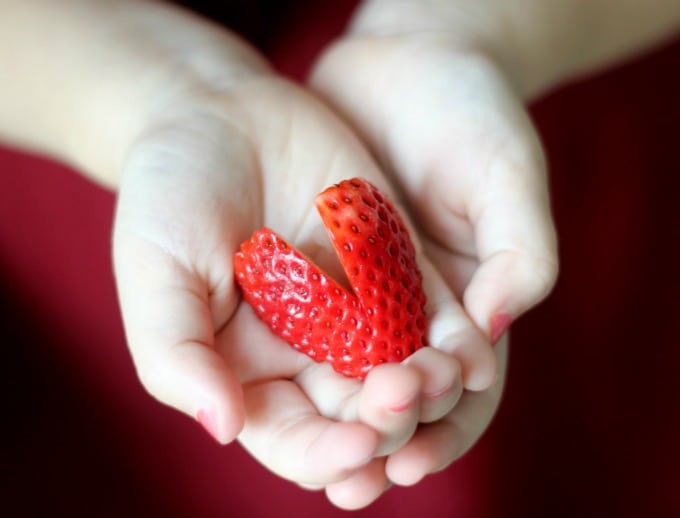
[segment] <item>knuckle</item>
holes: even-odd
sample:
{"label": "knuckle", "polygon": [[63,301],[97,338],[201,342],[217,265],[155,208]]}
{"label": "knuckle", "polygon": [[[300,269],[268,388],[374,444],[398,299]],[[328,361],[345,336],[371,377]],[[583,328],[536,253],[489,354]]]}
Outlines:
{"label": "knuckle", "polygon": [[552,257],[533,257],[529,260],[528,267],[532,280],[532,284],[534,293],[534,298],[538,301],[543,299],[548,296],[553,289],[556,283],[558,277],[559,269],[558,258]]}
{"label": "knuckle", "polygon": [[163,392],[163,388],[165,376],[163,374],[164,369],[159,366],[158,363],[145,361],[137,364],[136,369],[137,375],[143,387],[149,394],[158,399]]}

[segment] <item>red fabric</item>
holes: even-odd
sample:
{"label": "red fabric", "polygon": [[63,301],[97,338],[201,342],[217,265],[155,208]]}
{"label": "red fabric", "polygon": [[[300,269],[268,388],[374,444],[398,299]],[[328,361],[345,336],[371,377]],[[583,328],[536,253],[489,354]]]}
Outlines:
{"label": "red fabric", "polygon": [[[367,517],[650,516],[680,515],[680,470],[678,409],[680,352],[678,348],[678,163],[676,159],[680,113],[680,42],[593,79],[563,89],[538,103],[532,110],[548,151],[563,270],[557,287],[550,300],[514,325],[510,371],[505,398],[492,426],[475,448],[458,463],[412,488],[394,488],[373,506],[354,515]],[[156,402],[142,390],[125,346],[110,265],[110,235],[114,197],[59,164],[10,149],[0,149],[0,343],[4,355],[2,385],[3,404],[1,513],[7,516],[45,514],[104,516],[343,516],[318,493],[308,493],[268,473],[236,445],[220,448],[193,422]],[[288,12],[286,32],[271,36],[266,49],[283,72],[300,79],[317,49],[341,29],[352,2],[330,2],[323,7],[304,1],[302,10]]]}

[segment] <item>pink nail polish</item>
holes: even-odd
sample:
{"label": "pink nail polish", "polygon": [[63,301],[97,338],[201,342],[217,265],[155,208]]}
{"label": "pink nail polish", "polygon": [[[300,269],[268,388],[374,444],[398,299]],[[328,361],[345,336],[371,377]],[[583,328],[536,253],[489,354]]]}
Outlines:
{"label": "pink nail polish", "polygon": [[432,392],[426,392],[425,395],[431,399],[435,399],[440,397],[450,391],[452,387],[452,383],[447,385],[439,389]]}
{"label": "pink nail polish", "polygon": [[196,415],[196,419],[202,426],[208,434],[212,437],[218,442],[220,442],[218,438],[217,431],[217,417],[214,410],[200,409]]}
{"label": "pink nail polish", "polygon": [[402,403],[389,408],[390,411],[396,413],[400,413],[405,411],[411,408],[415,402],[412,398]]}
{"label": "pink nail polish", "polygon": [[508,329],[513,319],[508,314],[504,313],[498,313],[491,319],[490,326],[491,340],[491,344],[495,346],[505,333]]}

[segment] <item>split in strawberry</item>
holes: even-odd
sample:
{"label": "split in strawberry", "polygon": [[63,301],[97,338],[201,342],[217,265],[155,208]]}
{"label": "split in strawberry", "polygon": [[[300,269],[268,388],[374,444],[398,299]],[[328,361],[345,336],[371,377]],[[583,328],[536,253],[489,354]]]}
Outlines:
{"label": "split in strawberry", "polygon": [[371,368],[386,362],[399,362],[426,344],[425,295],[422,288],[422,276],[416,264],[415,249],[403,221],[390,201],[374,186],[364,179],[354,178],[330,187],[317,196],[316,205],[349,281],[351,292],[344,288],[268,227],[257,230],[235,255],[235,276],[245,299],[274,333],[315,360],[329,362],[335,370],[347,376],[363,379]]}

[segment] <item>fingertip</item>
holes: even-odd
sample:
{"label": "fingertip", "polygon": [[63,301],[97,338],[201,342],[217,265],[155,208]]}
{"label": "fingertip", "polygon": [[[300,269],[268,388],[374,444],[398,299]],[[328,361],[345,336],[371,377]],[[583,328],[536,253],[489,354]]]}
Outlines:
{"label": "fingertip", "polygon": [[391,470],[390,477],[391,482],[398,486],[405,487],[414,486],[424,479],[428,474],[424,468],[417,467],[419,468],[413,468],[397,470]]}
{"label": "fingertip", "polygon": [[420,428],[418,434],[403,448],[388,457],[385,468],[386,475],[390,481],[399,486],[411,486],[416,484],[428,475],[444,468],[464,453],[461,431],[455,424],[444,419],[435,423],[425,425]]}
{"label": "fingertip", "polygon": [[385,458],[379,458],[374,460],[344,480],[331,484],[326,487],[326,495],[329,501],[338,508],[349,511],[358,510],[366,507],[372,503],[384,492],[390,488],[390,483],[385,474]]}
{"label": "fingertip", "polygon": [[467,390],[482,390],[494,381],[496,374],[496,366],[495,355],[487,337],[463,307],[458,303],[440,293],[440,300],[434,304],[432,316],[429,326],[428,337],[432,347],[454,357],[460,365],[462,371],[463,385]]}
{"label": "fingertip", "polygon": [[419,373],[408,366],[396,363],[382,365],[371,371],[365,381],[363,389],[359,395],[358,414],[359,420],[374,429],[380,436],[380,443],[376,455],[387,455],[402,446],[410,438],[417,428],[420,411],[420,393],[421,381]]}
{"label": "fingertip", "polygon": [[244,417],[243,412],[227,405],[218,405],[209,404],[200,407],[194,416],[195,419],[212,438],[221,445],[225,445],[230,443],[235,440],[242,429],[244,425]]}
{"label": "fingertip", "polygon": [[371,370],[364,382],[361,394],[361,403],[368,403],[373,407],[383,408],[396,413],[402,412],[412,406],[415,401],[420,390],[421,381],[419,373],[401,364],[393,363],[381,365]]}
{"label": "fingertip", "polygon": [[325,430],[318,440],[316,446],[321,450],[330,452],[327,461],[339,470],[344,471],[360,468],[370,462],[377,450],[380,438],[374,430],[364,424],[353,422],[335,422]]}
{"label": "fingertip", "polygon": [[495,252],[483,261],[471,280],[463,296],[466,309],[479,328],[483,330],[491,343],[495,345],[506,332],[512,323],[547,297],[554,287],[558,273],[557,260],[553,254],[547,254],[547,258],[539,258],[528,253],[502,250]]}
{"label": "fingertip", "polygon": [[404,363],[417,370],[421,376],[420,410],[419,422],[424,423],[435,421],[447,414],[455,405],[461,396],[463,388],[462,369],[459,362],[451,355],[432,347],[424,347],[409,357]]}
{"label": "fingertip", "polygon": [[476,330],[467,329],[462,332],[450,335],[441,340],[437,348],[454,356],[461,365],[463,385],[465,389],[475,391],[484,390],[493,384],[497,373],[497,361],[493,349],[487,340]]}
{"label": "fingertip", "polygon": [[494,384],[498,375],[498,362],[494,353],[489,345],[485,345],[483,352],[480,352],[478,360],[473,368],[469,369],[463,376],[464,389],[477,392],[486,390]]}
{"label": "fingertip", "polygon": [[491,318],[489,328],[490,326],[490,341],[494,347],[508,330],[512,322],[512,318],[509,314],[502,312],[498,312]]}
{"label": "fingertip", "polygon": [[386,475],[390,481],[396,485],[404,487],[412,486],[418,483],[424,478],[433,470],[435,463],[430,450],[420,447],[417,440],[416,443],[411,444],[392,455],[388,458],[385,467]]}
{"label": "fingertip", "polygon": [[456,358],[434,347],[424,347],[417,351],[406,359],[403,363],[414,368],[419,372],[421,380],[421,391],[424,396],[435,399],[450,391],[453,387],[457,379],[461,377],[462,367]]}
{"label": "fingertip", "polygon": [[[241,383],[226,369],[224,371],[216,373],[216,379],[206,379],[202,382],[205,386],[205,394],[201,399],[208,402],[204,404],[199,403],[200,408],[196,413],[196,418],[206,430],[218,443],[225,445],[235,440],[243,428],[245,421],[245,413]],[[209,421],[213,428],[207,428],[204,423],[206,417],[210,417]]]}
{"label": "fingertip", "polygon": [[226,444],[234,440],[243,428],[245,417],[241,384],[229,369],[223,359],[217,352],[205,345],[193,342],[186,342],[159,353],[152,358],[146,358],[138,364],[137,369],[142,384],[151,395],[161,402],[186,414],[194,419],[220,444]]}

